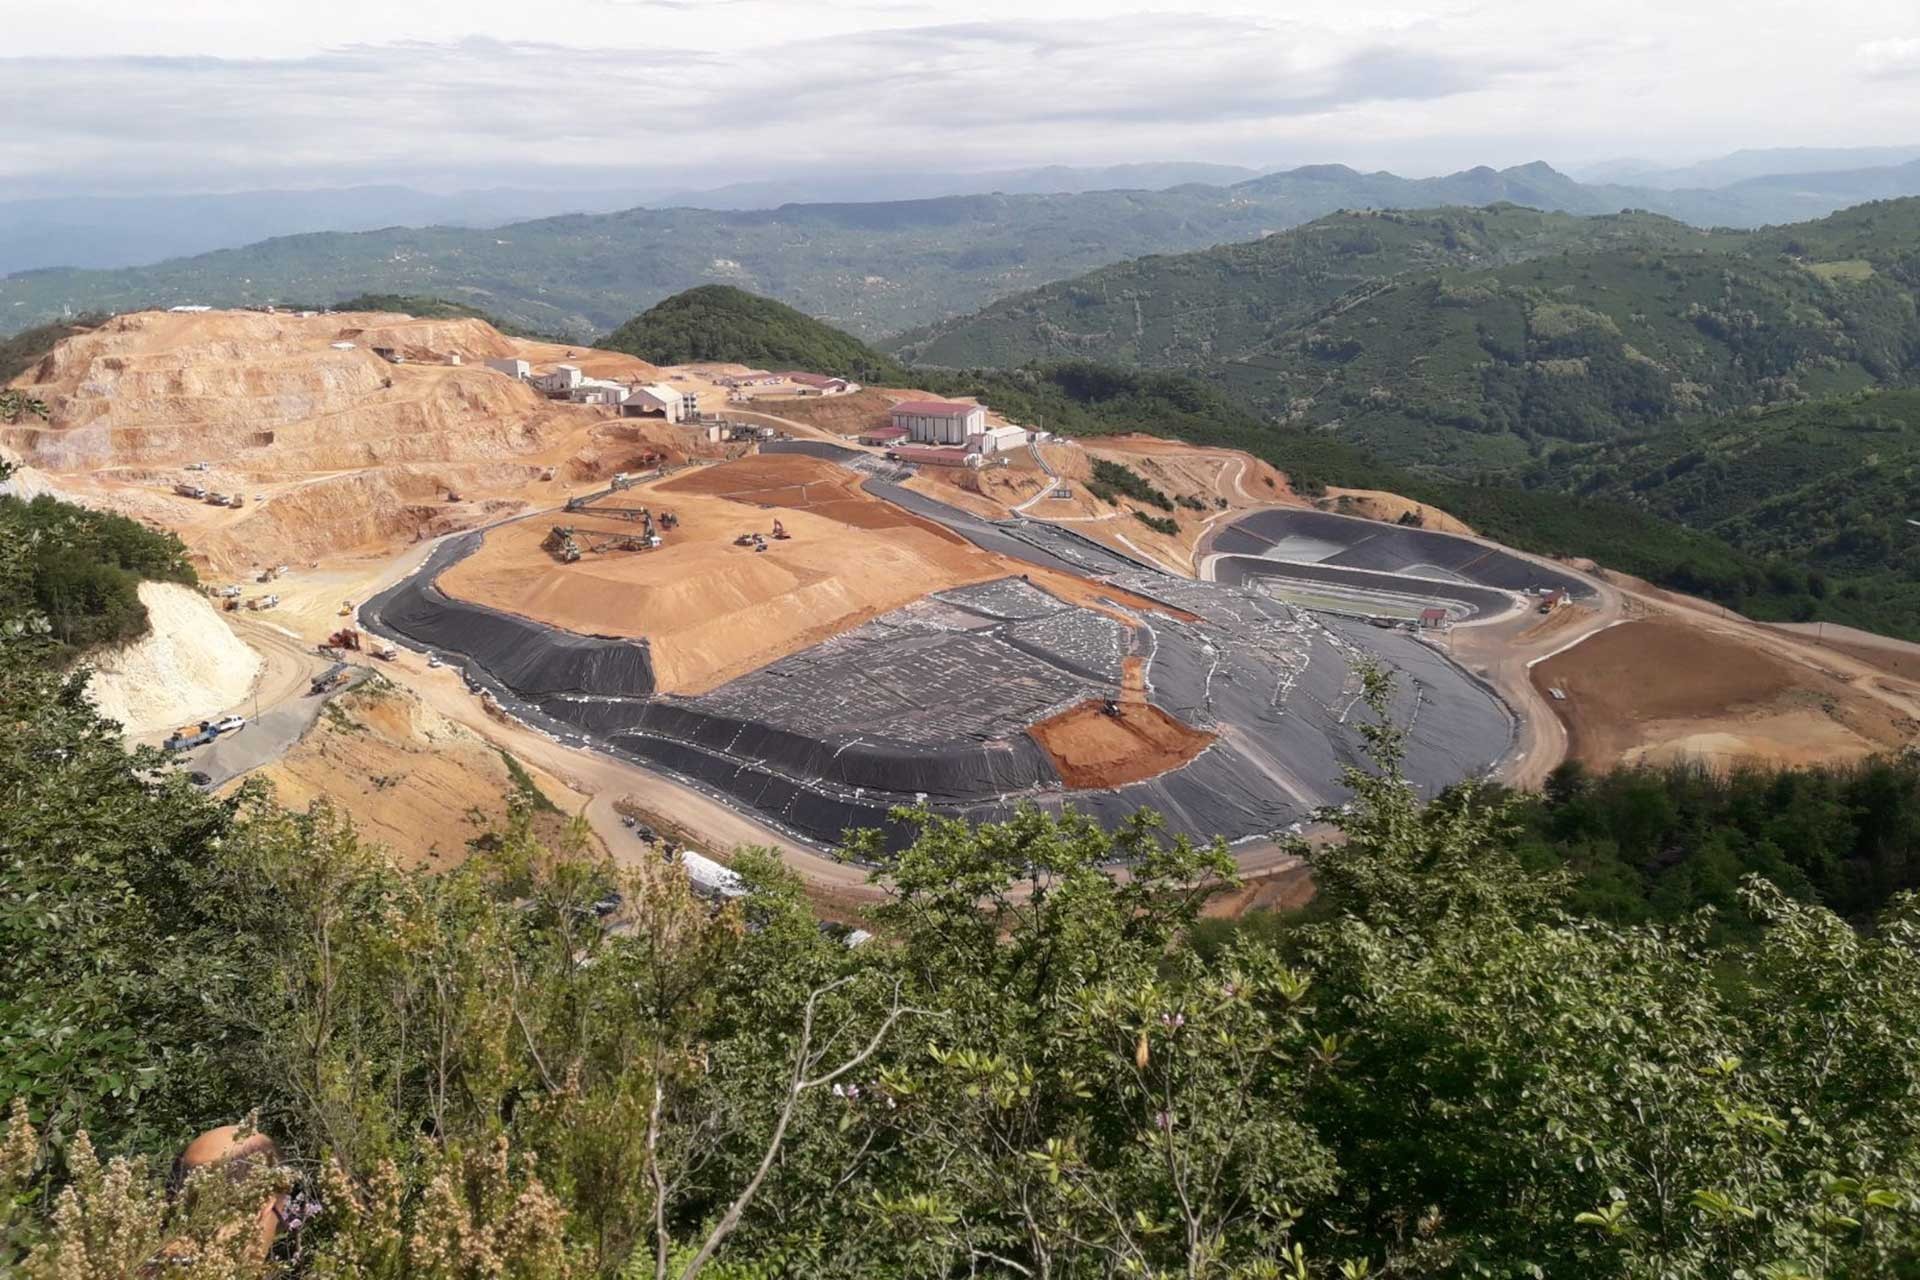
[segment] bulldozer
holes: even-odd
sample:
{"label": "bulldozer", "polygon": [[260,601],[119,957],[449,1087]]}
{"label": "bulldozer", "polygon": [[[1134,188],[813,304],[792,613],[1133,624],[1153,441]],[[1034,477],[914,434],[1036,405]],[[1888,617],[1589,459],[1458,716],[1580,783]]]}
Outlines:
{"label": "bulldozer", "polygon": [[574,529],[569,526],[552,526],[547,537],[543,542],[543,548],[554,555],[564,563],[574,563],[580,559],[581,551],[574,537]]}
{"label": "bulldozer", "polygon": [[337,611],[337,616],[344,617],[351,617],[353,610],[353,605],[351,600],[343,600],[340,607]]}

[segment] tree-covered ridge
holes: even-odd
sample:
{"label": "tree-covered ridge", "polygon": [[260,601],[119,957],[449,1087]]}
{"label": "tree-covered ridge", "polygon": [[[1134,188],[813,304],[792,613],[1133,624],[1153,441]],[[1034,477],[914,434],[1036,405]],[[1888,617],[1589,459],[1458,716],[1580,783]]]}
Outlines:
{"label": "tree-covered ridge", "polygon": [[1766,196],[1757,208],[1714,192],[1667,192],[1580,185],[1538,164],[1412,180],[1333,165],[1310,166],[1232,186],[1185,184],[1158,191],[1114,190],[1061,194],[971,195],[872,203],[795,204],[767,210],[634,209],[603,215],[567,215],[487,228],[397,227],[365,232],[288,235],[237,248],[118,270],[50,269],[0,277],[0,329],[52,320],[67,310],[121,311],[188,301],[233,306],[347,297],[360,293],[459,297],[529,331],[565,333],[576,342],[616,326],[636,308],[705,283],[735,284],[782,300],[870,340],[969,312],[1004,296],[1140,255],[1185,252],[1257,237],[1343,209],[1478,206],[1507,202],[1588,215],[1651,208],[1704,226],[1777,222],[1806,205]]}
{"label": "tree-covered ridge", "polygon": [[8,545],[10,554],[0,562],[0,617],[33,618],[56,645],[55,656],[62,661],[96,648],[124,643],[144,635],[148,626],[147,610],[136,594],[142,580],[195,583],[183,544],[171,533],[159,533],[126,517],[82,508],[43,495],[28,501],[0,494],[0,540]]}
{"label": "tree-covered ridge", "polygon": [[981,311],[890,340],[885,347],[918,364],[943,367],[1019,366],[1030,362],[1080,358],[1157,368],[1196,367],[1258,351],[1355,289],[1389,277],[1455,268],[1484,268],[1557,252],[1617,247],[1698,248],[1713,242],[1708,234],[1663,217],[1638,212],[1584,218],[1506,204],[1483,208],[1392,211],[1344,210],[1254,241],[1223,245],[1193,253],[1133,259],[995,302]]}
{"label": "tree-covered ridge", "polygon": [[625,352],[657,364],[672,365],[705,362],[737,362],[775,371],[798,370],[872,381],[904,381],[907,375],[899,364],[846,333],[774,300],[726,285],[706,285],[673,295],[638,315],[595,343],[601,348]]}
{"label": "tree-covered ridge", "polygon": [[189,1132],[255,1112],[298,1178],[272,1274],[321,1277],[944,1276],[1442,1277],[1465,1274],[1659,1277],[1912,1275],[1920,1264],[1920,1006],[1920,920],[1899,900],[1863,935],[1831,913],[1750,880],[1734,908],[1749,925],[1717,942],[1706,924],[1619,925],[1571,913],[1567,876],[1533,868],[1510,799],[1469,785],[1423,808],[1396,775],[1397,734],[1376,728],[1377,772],[1355,773],[1343,844],[1312,851],[1320,914],[1268,943],[1249,935],[1189,945],[1225,850],[1162,841],[1148,815],[1118,833],[1030,812],[987,827],[934,819],[890,867],[875,941],[853,950],[817,926],[795,881],[769,856],[737,857],[750,897],[714,910],[664,861],[619,864],[533,843],[522,820],[445,876],[399,872],[327,810],[290,816],[257,791],[216,802],[118,741],[56,676],[0,646],[0,786],[11,802],[0,848],[0,942],[11,971],[0,1013],[0,1082],[28,1100],[0,1149],[0,1265],[31,1251],[26,1275],[136,1275],[163,1247],[253,1277],[241,1224],[283,1174],[168,1202],[156,1168],[99,1166],[79,1127],[105,1151],[168,1155]]}
{"label": "tree-covered ridge", "polygon": [[1920,516],[1920,391],[1900,390],[1863,393],[1675,424],[1591,446],[1557,449],[1521,475],[1524,484],[1572,489],[1681,522],[1760,555],[1795,564],[1825,598],[1822,615],[1871,627],[1893,620],[1908,634],[1920,627],[1920,533],[1907,522]]}
{"label": "tree-covered ridge", "polygon": [[1499,270],[1404,279],[1304,326],[1268,352],[1222,364],[1216,373],[1234,394],[1275,417],[1307,424],[1337,424],[1342,434],[1396,461],[1455,472],[1519,465],[1557,441],[1596,441],[1683,417],[1903,383],[1920,367],[1920,317],[1913,288],[1889,276],[1829,278],[1788,257],[1633,251],[1550,256]]}

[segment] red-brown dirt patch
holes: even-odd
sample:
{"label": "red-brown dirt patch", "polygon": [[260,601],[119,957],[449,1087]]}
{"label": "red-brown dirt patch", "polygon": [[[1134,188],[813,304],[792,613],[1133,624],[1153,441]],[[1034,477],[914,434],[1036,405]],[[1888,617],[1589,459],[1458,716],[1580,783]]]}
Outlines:
{"label": "red-brown dirt patch", "polygon": [[1121,702],[1118,716],[1105,714],[1099,700],[1089,700],[1031,727],[1029,732],[1048,754],[1066,786],[1077,789],[1108,788],[1145,780],[1183,765],[1208,747],[1215,735],[1189,727],[1155,705],[1141,701]]}

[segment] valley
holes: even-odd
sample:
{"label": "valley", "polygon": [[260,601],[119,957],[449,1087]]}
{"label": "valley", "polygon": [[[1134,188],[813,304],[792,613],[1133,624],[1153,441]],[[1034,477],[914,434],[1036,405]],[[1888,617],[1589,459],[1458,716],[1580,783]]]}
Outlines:
{"label": "valley", "polygon": [[[826,910],[858,914],[867,873],[826,856],[848,828],[876,827],[890,844],[908,838],[894,805],[985,820],[1022,803],[1089,813],[1112,825],[1141,805],[1163,813],[1169,834],[1229,840],[1244,874],[1295,883],[1299,866],[1276,841],[1341,799],[1341,771],[1359,758],[1354,716],[1364,670],[1391,673],[1411,778],[1428,792],[1477,776],[1533,787],[1569,757],[1594,766],[1695,758],[1717,766],[1861,757],[1911,742],[1919,687],[1894,672],[1863,678],[1846,658],[1581,563],[1551,562],[1481,539],[1450,513],[1387,491],[1301,489],[1286,472],[1244,451],[1135,433],[1079,439],[1043,435],[973,466],[915,464],[880,444],[894,402],[929,393],[896,386],[817,396],[730,390],[744,364],[657,365],[630,355],[509,338],[473,318],[133,313],[64,339],[15,382],[49,404],[48,420],[5,428],[19,484],[123,512],[178,533],[207,581],[239,580],[237,615],[200,603],[192,628],[223,627],[266,659],[258,675],[192,676],[184,622],[155,619],[170,644],[142,659],[141,679],[185,692],[128,725],[145,734],[197,715],[267,716],[301,705],[286,741],[221,757],[220,786],[258,776],[295,804],[326,800],[411,864],[446,866],[515,793],[549,824],[583,813],[594,839],[623,859],[640,853],[621,816],[637,805],[721,855],[743,843],[778,849]],[[550,398],[486,360],[674,386],[749,437]],[[373,641],[340,656],[369,670],[347,693],[309,694],[322,646],[345,625],[400,642],[393,659],[369,662]],[[1656,633],[1686,700],[1622,674],[1616,647]],[[213,507],[172,492],[186,480],[247,495],[240,508]],[[628,550],[643,506],[660,545]],[[571,562],[555,550],[559,524],[585,552]],[[988,404],[987,429],[1028,429]]]}

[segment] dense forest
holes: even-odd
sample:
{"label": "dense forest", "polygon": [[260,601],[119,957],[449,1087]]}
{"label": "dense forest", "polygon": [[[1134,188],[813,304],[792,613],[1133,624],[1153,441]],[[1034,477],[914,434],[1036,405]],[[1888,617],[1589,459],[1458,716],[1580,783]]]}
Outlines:
{"label": "dense forest", "polygon": [[[0,538],[17,552],[0,567],[0,609],[20,618],[30,613],[65,660],[92,649],[125,643],[146,633],[149,618],[136,593],[141,580],[196,583],[196,577],[178,538],[121,516],[84,509],[43,495],[27,501],[0,493]],[[0,481],[7,473],[0,463]]]}

